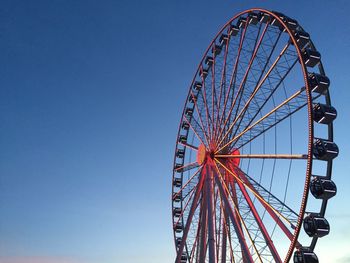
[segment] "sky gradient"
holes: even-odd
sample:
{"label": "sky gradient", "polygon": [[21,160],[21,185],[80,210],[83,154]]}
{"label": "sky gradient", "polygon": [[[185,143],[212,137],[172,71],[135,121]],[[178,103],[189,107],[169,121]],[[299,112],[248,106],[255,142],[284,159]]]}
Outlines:
{"label": "sky gradient", "polygon": [[3,0],[0,7],[0,128],[0,263],[158,263],[173,262],[175,253],[172,237],[171,208],[171,172],[177,128],[188,87],[203,53],[214,35],[234,14],[251,7],[260,7],[285,13],[298,20],[309,33],[322,56],[322,61],[331,80],[332,104],[338,109],[338,117],[335,123],[335,141],[340,149],[339,157],[334,161],[333,178],[338,187],[338,195],[331,200],[326,214],[331,226],[331,234],[319,241],[315,251],[324,262],[350,262],[350,230],[348,226],[350,214],[346,208],[349,203],[349,167],[350,145],[347,139],[349,126],[350,98],[349,86],[350,28],[348,20],[350,2],[346,1],[231,1],[133,1],[70,1],[64,0],[42,1],[11,1]]}

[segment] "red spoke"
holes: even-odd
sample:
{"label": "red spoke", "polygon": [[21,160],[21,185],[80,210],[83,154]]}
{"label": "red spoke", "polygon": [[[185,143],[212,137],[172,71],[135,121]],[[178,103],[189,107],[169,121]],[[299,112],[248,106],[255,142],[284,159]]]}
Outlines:
{"label": "red spoke", "polygon": [[[205,145],[205,144],[201,138],[198,134],[196,130],[195,130],[190,122],[186,117],[187,116],[183,116],[185,120],[189,125],[198,139],[200,140],[203,145]],[[203,131],[204,135],[205,137],[205,131]],[[209,145],[208,143],[207,145]]]}
{"label": "red spoke", "polygon": [[[222,222],[222,212],[220,208],[219,213],[219,217],[217,221],[218,225],[218,227],[216,229],[216,238],[217,242],[216,247],[217,248],[216,252],[219,262],[220,252],[219,250],[220,248],[219,244],[221,243],[221,231],[223,227]],[[215,212],[217,208],[217,203],[219,198],[218,193],[218,189],[216,189],[215,200]],[[215,217],[216,219],[216,216]]]}
{"label": "red spoke", "polygon": [[257,191],[255,191],[252,185],[246,181],[244,181],[238,176],[234,173],[225,165],[217,159],[215,157],[215,161],[220,164],[221,168],[222,167],[238,181],[240,182],[254,194],[257,198],[258,199],[267,206],[276,214],[281,217],[285,220],[290,224],[292,225],[292,222],[288,221],[290,220],[284,216],[270,205],[270,204],[263,199]]}
{"label": "red spoke", "polygon": [[[216,117],[215,126],[218,127],[219,123],[218,121],[220,113],[221,104],[221,100],[223,84],[226,83],[226,64],[228,52],[229,43],[230,39],[230,35],[228,35],[228,38],[226,42],[225,49],[224,59],[222,69],[222,73],[220,83],[220,90],[218,102],[217,111]],[[214,135],[214,138],[216,138],[217,134],[217,129]],[[224,79],[225,77],[225,81]]]}
{"label": "red spoke", "polygon": [[201,176],[201,178],[198,184],[193,200],[189,214],[187,220],[186,224],[182,238],[177,254],[176,261],[174,262],[179,263],[181,262],[181,257],[186,243],[187,237],[190,227],[194,213],[196,209],[198,200],[202,189],[204,180],[204,176]]}
{"label": "red spoke", "polygon": [[264,237],[265,241],[268,246],[273,257],[275,262],[282,262],[282,261],[274,245],[268,232],[263,223],[261,218],[252,201],[248,193],[242,183],[238,181],[236,181],[236,182],[240,189],[246,201],[249,206],[252,213]]}
{"label": "red spoke", "polygon": [[243,158],[252,159],[296,159],[303,160],[308,159],[308,155],[306,154],[244,154],[232,155],[218,154],[214,156],[217,158],[226,158],[231,159],[229,158],[234,158],[245,159]]}
{"label": "red spoke", "polygon": [[218,216],[219,216],[219,219],[217,219],[217,205],[219,197],[218,190],[215,186],[214,181],[212,181],[213,192],[214,194],[213,200],[214,204],[213,210],[214,218],[214,225],[215,229],[214,233],[215,233],[216,248],[217,262],[219,261],[219,257],[220,253],[219,249],[219,245],[221,238],[220,234],[221,226],[221,210],[220,212]]}
{"label": "red spoke", "polygon": [[[242,228],[240,227],[239,220],[236,216],[232,209],[232,208],[229,202],[227,193],[221,183],[221,181],[217,175],[216,174],[215,179],[216,183],[218,186],[222,197],[224,201],[224,206],[227,211],[235,229],[235,231],[237,235],[242,248],[242,253],[244,254],[244,258],[249,262],[253,263],[254,261],[249,251],[249,250]],[[217,167],[218,173],[219,171]]]}
{"label": "red spoke", "polygon": [[[216,150],[216,152],[219,152],[234,141],[236,140],[248,131],[250,130],[258,124],[277,111],[277,110],[286,105],[292,100],[296,98],[301,94],[303,93],[304,89],[300,89],[302,90],[299,90],[280,104],[262,117],[256,122],[252,125],[247,128],[238,135],[232,139],[227,143],[223,146]],[[239,116],[234,120],[234,121],[230,127],[231,130],[234,125],[239,117]],[[262,83],[261,81],[253,93],[259,89],[261,87]],[[219,147],[223,140],[222,139],[218,145],[218,147]],[[226,137],[227,135],[229,133],[226,133]],[[264,80],[263,78],[262,82]],[[267,76],[266,74],[265,77]],[[260,84],[261,82],[261,86]]]}
{"label": "red spoke", "polygon": [[[231,188],[231,198],[233,202],[235,207],[236,207],[235,212],[237,218],[239,218],[240,217],[238,212],[239,210],[238,204],[238,200],[236,191],[233,181],[232,181],[230,185],[226,185],[228,186],[227,187],[229,191],[229,188]],[[226,173],[225,175],[225,179],[228,179],[228,177]],[[240,227],[242,228],[242,224],[239,222],[240,223]],[[243,249],[241,246],[241,250],[243,251]],[[244,262],[244,258],[243,256],[243,260]],[[228,187],[230,186],[232,187]]]}
{"label": "red spoke", "polygon": [[[229,88],[224,101],[224,106],[222,115],[220,118],[219,125],[217,126],[220,131],[221,124],[224,117],[227,104],[229,98],[230,90],[231,92],[231,87],[233,87],[233,81],[236,77],[238,64],[240,57],[243,44],[245,37],[246,32],[248,25],[248,23],[246,23],[243,31],[241,34],[240,38],[240,42],[238,50],[237,57],[236,57],[232,73],[229,84]],[[218,135],[217,138],[219,138]]]}
{"label": "red spoke", "polygon": [[198,151],[198,148],[192,145],[182,142],[178,142],[179,144],[192,149],[196,151]]}
{"label": "red spoke", "polygon": [[[220,206],[222,213],[223,211],[224,217],[223,215],[224,227],[224,231],[225,243],[226,245],[227,236],[228,236],[230,248],[230,252],[231,258],[235,263],[233,250],[232,246],[232,242],[230,234],[230,232],[228,229],[228,217],[224,210],[224,206],[222,202],[222,200],[220,197]],[[224,256],[222,256],[222,263],[226,263],[226,246],[223,245],[222,247]],[[223,240],[224,242],[224,237]]]}
{"label": "red spoke", "polygon": [[191,253],[190,258],[190,262],[193,262],[194,258],[194,251],[195,253],[197,243],[199,239],[200,227],[200,220],[198,220],[197,232],[196,235],[195,240],[193,244]]}
{"label": "red spoke", "polygon": [[194,162],[187,164],[180,167],[174,169],[174,171],[185,171],[195,168],[199,167],[199,166],[197,162]]}
{"label": "red spoke", "polygon": [[[249,72],[257,53],[259,49],[266,32],[269,25],[269,23],[266,23],[265,27],[254,49],[254,51],[250,60],[248,66],[246,70],[243,78],[241,82],[234,100],[234,102],[233,102],[228,115],[222,127],[220,123],[220,132],[218,138],[219,139],[222,134],[223,131],[226,126],[228,120],[229,120],[232,113],[232,111],[236,103],[238,96],[244,88],[246,79],[247,79],[248,75]],[[228,132],[226,132],[225,136],[221,139],[218,145],[222,142],[222,140],[226,137]]]}
{"label": "red spoke", "polygon": [[207,235],[207,209],[206,194],[206,190],[204,187],[202,195],[201,212],[200,221],[202,225],[201,226],[201,233],[199,247],[199,262],[205,262],[206,253],[207,247],[206,248],[207,243],[206,239]]}
{"label": "red spoke", "polygon": [[[183,214],[192,198],[195,192],[194,189],[196,189],[198,187],[199,183],[199,181],[189,192],[187,195],[187,196],[189,195],[188,199],[185,204],[177,221],[174,226],[177,226],[180,221],[181,217],[182,219]],[[191,178],[186,184],[187,185],[192,179],[200,170],[198,170]],[[183,188],[179,190],[173,199],[180,193],[185,186]]]}
{"label": "red spoke", "polygon": [[[204,124],[200,113],[199,110],[197,102],[197,99],[194,99],[194,102],[195,108],[198,114],[201,125],[201,127],[203,131],[205,137],[208,144],[209,146],[209,139],[207,134],[206,133],[205,125]],[[195,98],[196,97],[193,93],[191,89],[191,94],[192,98]]]}
{"label": "red spoke", "polygon": [[[292,242],[293,238],[293,235],[283,222],[282,222],[280,218],[284,219],[286,221],[292,226],[293,224],[290,220],[283,215],[268,203],[259,193],[249,181],[246,177],[244,173],[242,172],[239,177],[219,161],[215,159],[222,167],[232,175],[234,176],[237,181],[241,183],[253,193],[265,208],[270,215],[275,221],[285,234]],[[238,169],[240,168],[236,168],[236,170]],[[298,242],[296,243],[300,245]]]}
{"label": "red spoke", "polygon": [[178,219],[174,225],[175,228],[179,223],[181,219],[183,216],[184,212],[189,204],[189,203],[192,199],[193,195],[194,195],[195,191],[192,191],[198,187],[198,183],[195,187],[194,186],[190,193],[190,195],[183,208],[182,209],[181,214],[180,214]]}
{"label": "red spoke", "polygon": [[[223,174],[220,173],[219,175],[224,183],[224,186],[226,186],[229,196],[233,203],[236,208],[235,211],[237,218],[240,218],[240,209],[238,200],[237,193],[235,186],[234,177],[233,179],[225,180],[229,178],[226,172],[225,176],[227,176],[224,178]],[[240,223],[241,228],[242,228],[242,224]]]}
{"label": "red spoke", "polygon": [[173,196],[173,201],[183,190],[193,179],[201,170],[202,166],[199,166],[199,168],[191,177],[185,184],[186,185],[183,185],[181,189]]}
{"label": "red spoke", "polygon": [[212,123],[213,123],[212,127],[212,131],[213,137],[216,132],[215,122],[214,107],[215,102],[214,98],[215,88],[215,60],[216,56],[215,53],[216,51],[214,49],[213,59],[213,63],[211,69],[212,67]]}
{"label": "red spoke", "polygon": [[202,88],[203,92],[202,93],[203,101],[205,106],[207,122],[208,126],[209,138],[211,141],[212,137],[211,130],[210,119],[209,108],[207,102],[206,88],[205,81],[204,77],[202,77],[202,84],[203,82]]}
{"label": "red spoke", "polygon": [[214,177],[212,168],[207,165],[206,168],[207,169],[206,176],[206,187],[207,193],[206,193],[208,208],[208,234],[209,254],[209,262],[215,263],[217,262],[216,255],[216,249],[215,230],[214,221],[215,223],[213,209],[214,208],[213,203],[213,175]]}
{"label": "red spoke", "polygon": [[215,163],[215,166],[218,172],[217,178],[220,184],[221,183],[223,185],[227,192],[229,197],[233,203],[235,208],[236,215],[239,220],[238,224],[242,224],[244,228],[244,229],[248,236],[252,246],[253,246],[254,250],[258,257],[260,262],[262,262],[262,259],[260,254],[259,254],[254,241],[251,236],[249,231],[244,220],[243,220],[238,208],[238,207],[234,202],[231,195],[230,196],[229,188],[224,180],[224,179],[218,168],[218,167]]}

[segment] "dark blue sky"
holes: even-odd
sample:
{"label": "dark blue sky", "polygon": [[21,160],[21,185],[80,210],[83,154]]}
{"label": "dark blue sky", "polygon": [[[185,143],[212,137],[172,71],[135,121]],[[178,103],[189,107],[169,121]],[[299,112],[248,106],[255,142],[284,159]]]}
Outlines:
{"label": "dark blue sky", "polygon": [[338,184],[340,194],[330,206],[329,214],[335,225],[332,235],[319,244],[325,247],[341,239],[344,244],[339,250],[350,245],[341,229],[350,218],[350,214],[343,209],[349,184],[348,173],[350,148],[347,138],[349,126],[349,81],[350,31],[348,15],[350,5],[348,1],[235,1],[58,1],[12,1],[1,1],[0,13],[0,262],[29,262],[29,259],[39,262],[68,262],[104,263],[172,262],[174,255],[171,224],[171,179],[172,157],[178,124],[188,87],[202,55],[212,38],[225,22],[236,13],[245,9],[258,6],[283,12],[297,19],[311,35],[321,54],[326,71],[332,82],[332,101],[339,113],[335,126],[335,139],[339,146],[341,154],[335,162],[334,177]]}

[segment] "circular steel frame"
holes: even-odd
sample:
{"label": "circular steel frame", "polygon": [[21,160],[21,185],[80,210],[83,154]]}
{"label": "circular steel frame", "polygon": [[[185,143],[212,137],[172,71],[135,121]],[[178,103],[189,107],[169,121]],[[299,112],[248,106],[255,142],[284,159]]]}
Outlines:
{"label": "circular steel frame", "polygon": [[[197,75],[203,70],[202,66],[210,50],[216,43],[219,37],[233,22],[240,18],[253,13],[267,14],[272,18],[276,20],[279,24],[283,26],[281,30],[288,34],[290,38],[291,44],[295,47],[302,72],[306,91],[308,120],[307,126],[308,132],[307,161],[305,175],[305,179],[302,199],[300,205],[297,223],[294,230],[293,237],[289,246],[288,251],[284,259],[284,262],[289,262],[298,242],[299,235],[305,215],[305,211],[309,193],[310,182],[312,174],[313,156],[314,151],[313,147],[314,139],[313,98],[309,78],[309,74],[303,54],[303,50],[299,46],[293,30],[288,25],[281,17],[278,13],[259,8],[254,8],[239,13],[227,22],[212,40],[204,54],[200,62],[190,87],[182,114],[181,121],[178,130],[174,159],[173,185],[172,192],[172,205],[173,211],[177,207],[173,198],[179,193],[174,184],[178,167],[177,156],[177,152],[179,148],[179,139],[181,135],[187,136],[189,128],[185,134],[181,133],[183,128],[182,126],[186,117],[186,106],[188,102],[193,94],[192,89],[195,83]],[[183,245],[179,253],[178,246],[176,246],[178,252],[176,262],[182,262],[181,257],[184,252],[186,255],[186,261],[190,256],[186,247],[187,245],[185,240]],[[326,178],[330,180],[332,172],[332,160],[327,160],[327,167]],[[328,126],[328,140],[333,142],[333,125],[331,122]],[[327,204],[327,200],[323,200],[319,214],[324,217]],[[173,213],[173,223],[174,225],[179,222],[184,226],[184,220],[183,215],[175,218]],[[331,106],[329,91],[324,94],[327,106]],[[316,244],[318,237],[313,237],[310,247],[312,251]],[[321,74],[325,76],[325,74],[321,60],[318,65]],[[315,47],[310,39],[310,48],[315,50]],[[174,227],[174,235],[175,243],[177,243],[176,236],[176,231]],[[185,146],[183,155],[187,154]],[[184,204],[181,202],[181,211]],[[182,172],[181,174],[181,186],[182,184]],[[298,27],[302,28],[298,23]],[[184,166],[184,160],[182,164]]]}

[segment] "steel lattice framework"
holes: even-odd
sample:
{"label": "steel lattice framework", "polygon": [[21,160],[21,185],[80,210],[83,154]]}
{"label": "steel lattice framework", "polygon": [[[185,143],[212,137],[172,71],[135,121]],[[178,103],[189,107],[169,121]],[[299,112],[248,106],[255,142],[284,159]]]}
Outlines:
{"label": "steel lattice framework", "polygon": [[177,256],[175,262],[208,262],[212,263],[237,262],[289,262],[294,252],[294,262],[318,262],[314,249],[318,238],[328,235],[330,226],[324,217],[328,199],[336,195],[336,186],[331,179],[332,161],[338,154],[338,147],[333,141],[333,121],[338,113],[331,105],[329,90],[330,82],[324,71],[320,56],[308,34],[297,21],[283,14],[262,9],[251,9],[235,15],[219,32],[210,44],[201,61],[189,89],[181,119],[176,143],[172,184],[172,212],[174,235]]}

